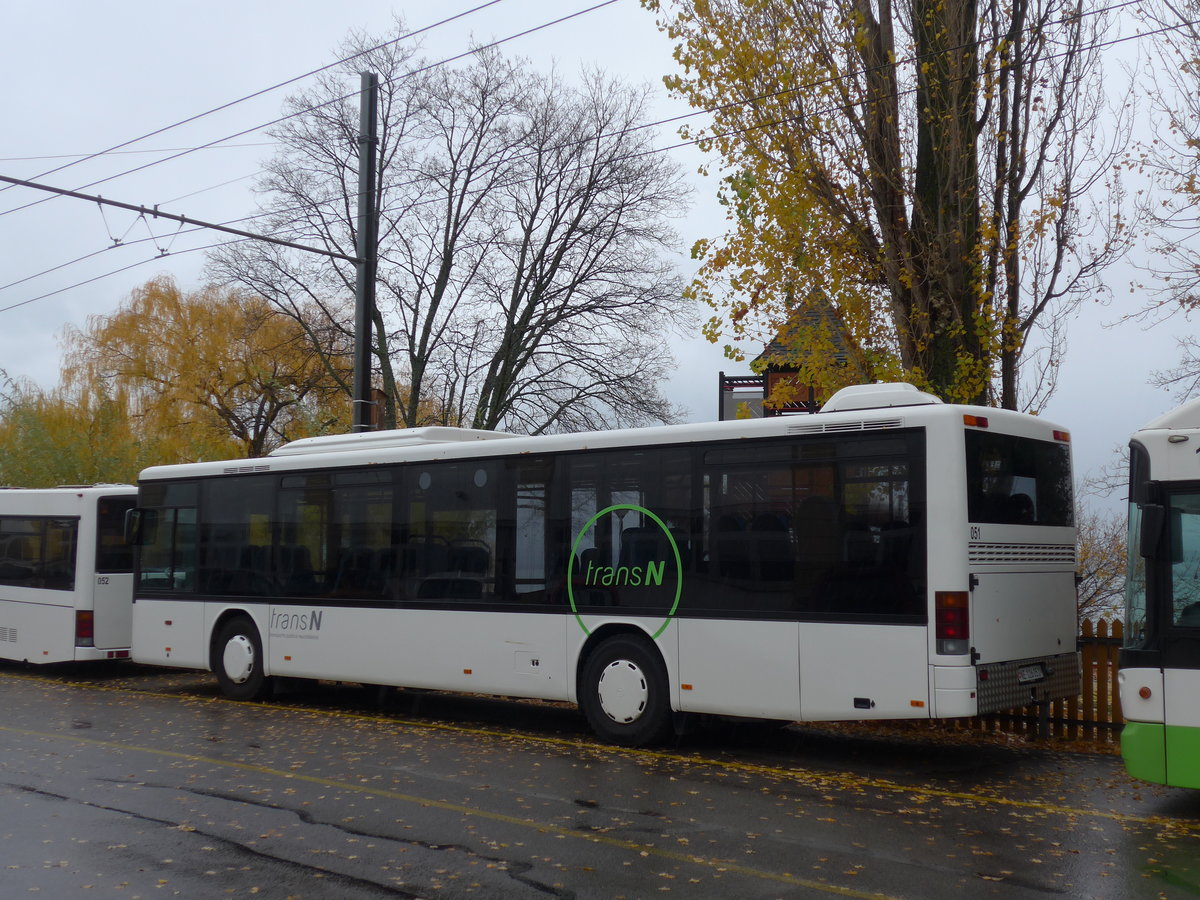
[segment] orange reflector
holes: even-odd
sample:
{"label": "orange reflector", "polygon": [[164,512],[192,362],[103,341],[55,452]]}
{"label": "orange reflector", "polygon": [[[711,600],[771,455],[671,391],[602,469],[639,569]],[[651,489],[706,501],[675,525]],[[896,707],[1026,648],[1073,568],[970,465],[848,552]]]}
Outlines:
{"label": "orange reflector", "polygon": [[925,702],[921,700],[911,700],[910,703],[911,706],[917,708],[922,708],[925,706]]}
{"label": "orange reflector", "polygon": [[1151,689],[1147,686],[1142,686],[1139,691],[1139,696],[1143,699],[1149,699],[1152,695]]}
{"label": "orange reflector", "polygon": [[464,670],[463,668],[463,674],[468,675],[469,675],[473,674],[473,670],[469,668],[465,668]]}
{"label": "orange reflector", "polygon": [[284,657],[284,661],[291,661],[292,657],[289,655],[285,655]]}
{"label": "orange reflector", "polygon": [[1069,432],[1058,430],[1054,430],[1053,435],[1054,439],[1063,442],[1070,442],[1070,437]]}
{"label": "orange reflector", "polygon": [[965,414],[963,417],[964,425],[982,428],[987,428],[989,424],[987,417]]}
{"label": "orange reflector", "polygon": [[680,690],[689,691],[693,690],[693,685],[689,683],[683,683]]}

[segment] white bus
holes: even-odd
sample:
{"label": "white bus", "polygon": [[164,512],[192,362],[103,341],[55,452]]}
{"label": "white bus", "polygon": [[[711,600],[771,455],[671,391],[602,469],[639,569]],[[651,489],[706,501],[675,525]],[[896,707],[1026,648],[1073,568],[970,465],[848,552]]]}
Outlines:
{"label": "white bus", "polygon": [[907,384],[844,389],[817,415],[536,437],[436,428],[300,440],[262,459],[149,468],[140,475],[133,655],[141,663],[213,669],[227,696],[261,698],[275,677],[325,679],[577,702],[602,738],[640,745],[663,738],[681,713],[809,721],[966,716],[1079,693],[1072,485],[1068,434],[1041,419],[1006,411],[947,405]]}
{"label": "white bus", "polygon": [[1200,455],[1200,399],[1184,405],[1137,431],[1130,442],[1129,533],[1124,644],[1120,656],[1120,697],[1125,723],[1120,744],[1128,773],[1143,780],[1180,787],[1200,788]]}
{"label": "white bus", "polygon": [[29,663],[52,663],[128,658],[130,653],[133,551],[124,538],[125,515],[136,503],[136,488],[128,484],[44,489],[0,489],[0,658]]}

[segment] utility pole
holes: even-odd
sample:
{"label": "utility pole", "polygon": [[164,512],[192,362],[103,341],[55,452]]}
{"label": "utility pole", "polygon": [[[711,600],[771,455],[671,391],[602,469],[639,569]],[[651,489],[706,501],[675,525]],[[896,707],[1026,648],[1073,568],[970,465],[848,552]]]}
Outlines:
{"label": "utility pole", "polygon": [[375,308],[377,258],[378,211],[376,202],[378,78],[376,74],[363,72],[361,76],[360,103],[360,130],[358,139],[359,169],[356,280],[353,429],[356,434],[371,429],[372,324]]}

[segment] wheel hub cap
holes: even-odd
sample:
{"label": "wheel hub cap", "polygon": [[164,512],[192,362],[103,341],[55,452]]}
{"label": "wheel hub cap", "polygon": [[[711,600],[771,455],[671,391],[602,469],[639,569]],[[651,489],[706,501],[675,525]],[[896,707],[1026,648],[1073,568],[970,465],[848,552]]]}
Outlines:
{"label": "wheel hub cap", "polygon": [[606,667],[601,674],[598,686],[598,695],[601,707],[607,716],[617,723],[628,724],[639,718],[644,711],[649,697],[649,692],[646,677],[638,666],[627,660],[615,660]]}
{"label": "wheel hub cap", "polygon": [[244,684],[250,677],[254,671],[255,663],[255,656],[253,644],[245,635],[236,635],[227,642],[223,656],[223,666],[228,679],[237,684]]}

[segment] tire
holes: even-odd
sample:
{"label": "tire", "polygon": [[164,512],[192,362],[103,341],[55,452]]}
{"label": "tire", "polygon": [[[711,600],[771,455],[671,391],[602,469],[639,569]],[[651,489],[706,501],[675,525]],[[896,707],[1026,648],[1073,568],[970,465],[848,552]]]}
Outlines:
{"label": "tire", "polygon": [[238,616],[229,620],[221,627],[213,647],[212,667],[216,674],[222,693],[228,698],[242,701],[263,699],[272,692],[273,682],[264,672],[262,643],[257,629],[250,617]]}
{"label": "tire", "polygon": [[655,647],[643,638],[622,634],[603,641],[586,660],[581,676],[580,705],[596,735],[609,742],[629,746],[644,746],[664,741],[671,731],[672,721],[667,674],[661,656]]}

